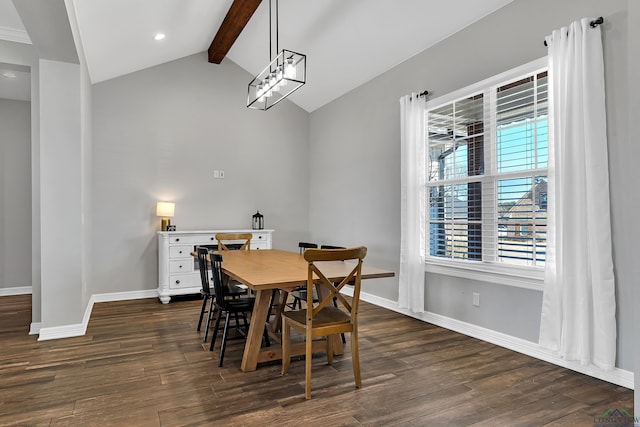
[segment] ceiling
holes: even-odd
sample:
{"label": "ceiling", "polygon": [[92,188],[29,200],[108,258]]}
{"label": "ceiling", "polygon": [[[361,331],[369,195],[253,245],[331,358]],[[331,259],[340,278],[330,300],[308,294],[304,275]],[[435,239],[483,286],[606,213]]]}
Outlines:
{"label": "ceiling", "polygon": [[[512,1],[507,0],[279,0],[279,47],[307,54],[307,84],[289,98],[310,113]],[[90,76],[93,84],[149,67],[207,50],[233,0],[73,0]],[[269,63],[268,1],[264,0],[234,44],[224,61],[231,60],[254,76]],[[21,30],[28,39],[11,0],[0,0],[0,39]],[[156,42],[152,37],[159,32],[165,33],[165,39]],[[0,98],[4,79],[0,78]]]}

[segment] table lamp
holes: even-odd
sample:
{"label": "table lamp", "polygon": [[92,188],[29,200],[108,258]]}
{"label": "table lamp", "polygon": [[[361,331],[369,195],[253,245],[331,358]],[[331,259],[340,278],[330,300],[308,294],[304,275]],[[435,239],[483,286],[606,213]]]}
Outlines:
{"label": "table lamp", "polygon": [[170,224],[170,218],[174,216],[175,208],[175,203],[171,202],[157,202],[156,213],[157,216],[162,217],[161,226],[161,231],[167,231],[168,227]]}

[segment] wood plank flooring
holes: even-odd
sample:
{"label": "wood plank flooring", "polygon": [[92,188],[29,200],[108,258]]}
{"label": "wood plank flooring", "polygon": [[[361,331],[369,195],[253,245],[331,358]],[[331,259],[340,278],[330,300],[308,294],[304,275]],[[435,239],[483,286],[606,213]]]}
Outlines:
{"label": "wood plank flooring", "polygon": [[333,367],[326,364],[325,356],[314,358],[312,400],[304,400],[304,361],[293,361],[288,375],[280,377],[280,364],[262,365],[254,372],[240,372],[243,340],[229,341],[223,368],[217,368],[217,349],[209,353],[196,329],[201,300],[187,298],[164,305],[153,299],[95,304],[87,332],[83,337],[38,342],[36,336],[28,336],[31,295],[0,297],[0,426],[290,426],[538,426],[565,425],[594,426],[594,419],[611,407],[633,412],[633,391],[577,373],[365,303],[362,304],[360,341],[363,389],[355,390],[349,352],[335,359]]}

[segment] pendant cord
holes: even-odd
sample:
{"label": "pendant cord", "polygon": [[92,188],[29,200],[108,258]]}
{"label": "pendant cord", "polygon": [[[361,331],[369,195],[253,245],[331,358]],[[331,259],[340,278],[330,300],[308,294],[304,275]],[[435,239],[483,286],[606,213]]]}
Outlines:
{"label": "pendant cord", "polygon": [[279,6],[279,0],[276,0],[276,51],[274,56],[279,54],[279,24],[278,20]]}
{"label": "pendant cord", "polygon": [[272,56],[272,23],[272,19],[271,0],[269,0],[269,62],[271,62]]}

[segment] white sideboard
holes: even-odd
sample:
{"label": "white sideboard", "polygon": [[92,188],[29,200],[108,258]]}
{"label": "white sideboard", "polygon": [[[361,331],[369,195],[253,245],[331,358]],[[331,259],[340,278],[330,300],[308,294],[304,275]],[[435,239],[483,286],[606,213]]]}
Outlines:
{"label": "white sideboard", "polygon": [[158,231],[158,287],[157,291],[159,299],[165,304],[170,302],[172,296],[199,293],[201,288],[200,275],[198,268],[197,258],[190,256],[197,246],[207,246],[213,249],[217,248],[217,241],[215,237],[216,233],[252,233],[253,237],[250,246],[251,250],[272,249],[272,235],[274,230],[263,229],[259,230],[233,229],[228,230],[180,231]]}

